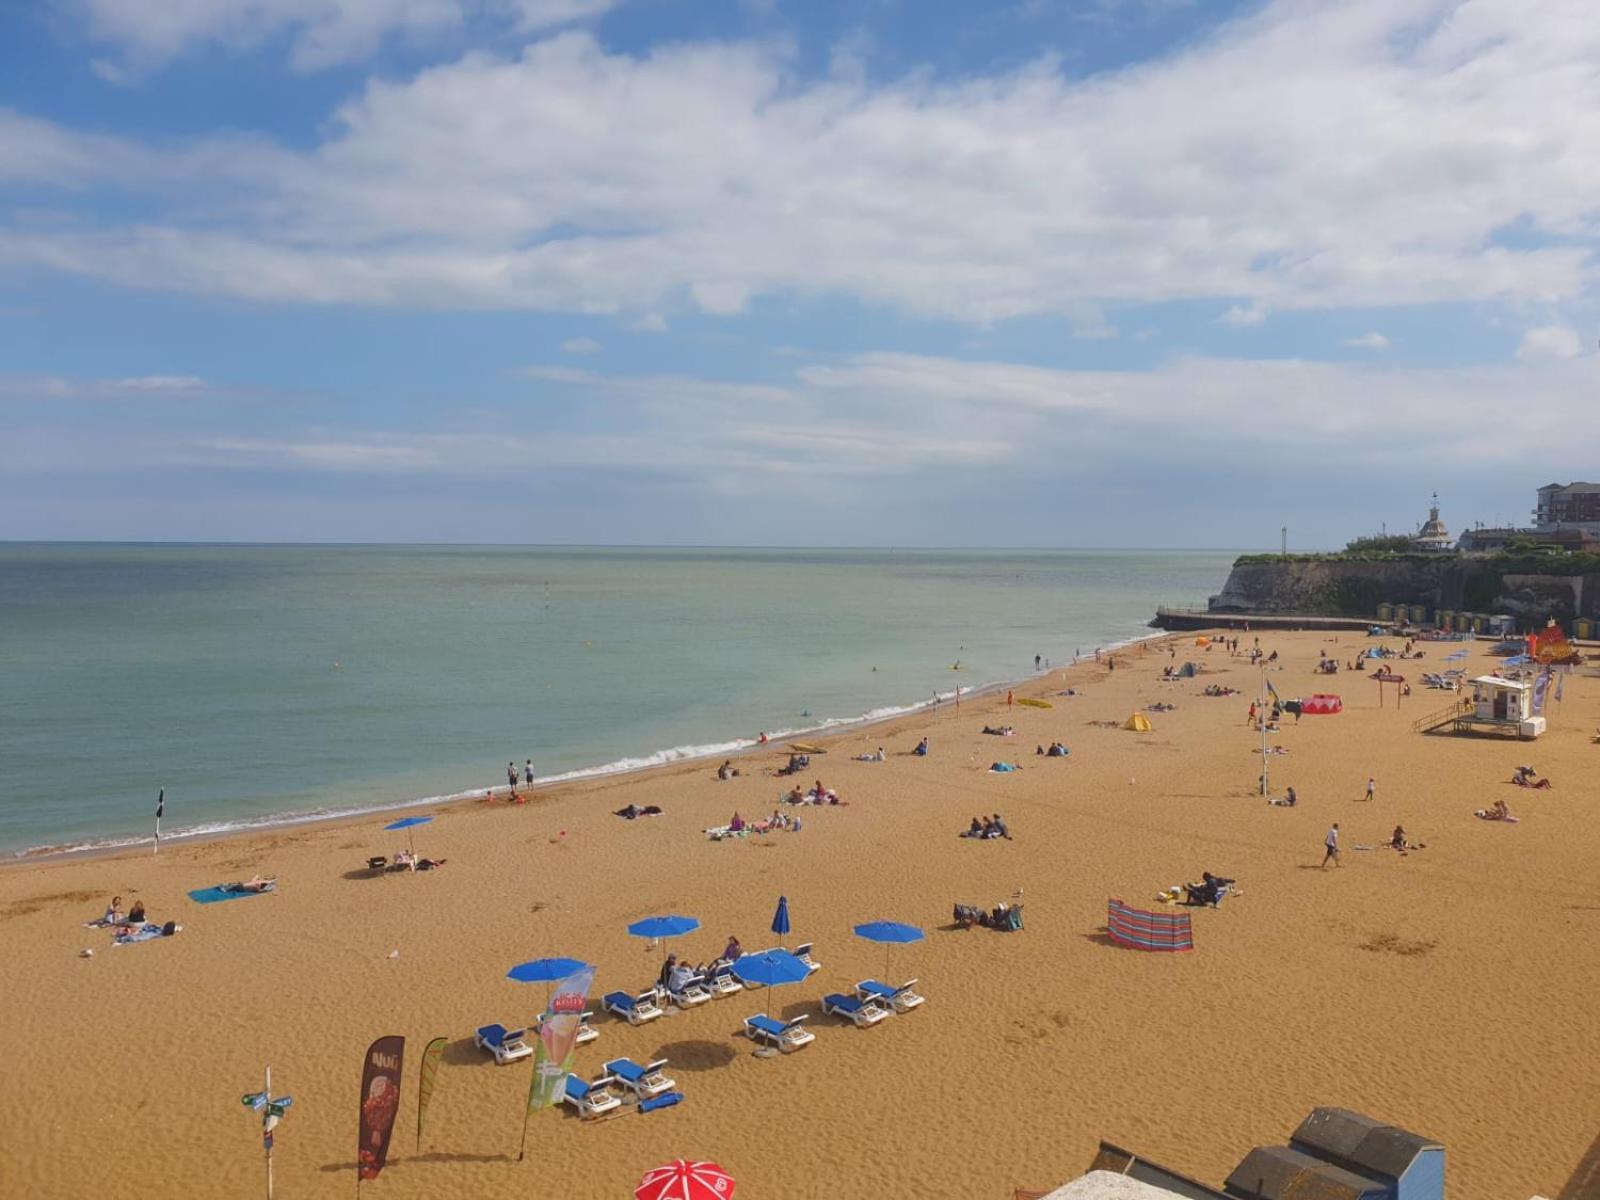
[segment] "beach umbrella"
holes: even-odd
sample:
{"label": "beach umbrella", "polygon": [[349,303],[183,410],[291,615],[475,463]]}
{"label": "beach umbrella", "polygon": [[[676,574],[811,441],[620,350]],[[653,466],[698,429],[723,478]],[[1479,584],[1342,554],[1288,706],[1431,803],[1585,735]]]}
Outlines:
{"label": "beach umbrella", "polygon": [[648,1171],[635,1191],[636,1200],[729,1200],[735,1193],[735,1181],[717,1164],[707,1161],[692,1162],[678,1160]]}
{"label": "beach umbrella", "polygon": [[773,918],[770,930],[781,938],[789,933],[791,928],[787,901],[786,896],[780,896]]}
{"label": "beach umbrella", "polygon": [[889,945],[910,943],[923,940],[925,934],[920,928],[907,924],[889,921],[874,921],[853,927],[855,935],[864,939],[886,945],[886,974],[888,970]]}
{"label": "beach umbrella", "polygon": [[[403,829],[410,830],[416,826],[432,822],[434,818],[430,816],[410,816],[394,821],[384,827],[386,831],[393,831]],[[408,847],[414,855],[413,835],[408,832]]]}
{"label": "beach umbrella", "polygon": [[552,957],[534,960],[516,965],[507,972],[506,978],[521,983],[545,983],[547,995],[546,1012],[549,1008],[550,984],[568,977],[588,965],[579,960],[563,957]]}
{"label": "beach umbrella", "polygon": [[692,932],[700,928],[700,922],[695,918],[679,915],[665,915],[642,919],[629,925],[628,932],[633,936],[650,939],[652,946],[658,938],[663,939]]}
{"label": "beach umbrella", "polygon": [[810,966],[803,960],[782,948],[743,955],[731,965],[732,973],[743,982],[766,986],[774,986],[802,981],[810,975]]}

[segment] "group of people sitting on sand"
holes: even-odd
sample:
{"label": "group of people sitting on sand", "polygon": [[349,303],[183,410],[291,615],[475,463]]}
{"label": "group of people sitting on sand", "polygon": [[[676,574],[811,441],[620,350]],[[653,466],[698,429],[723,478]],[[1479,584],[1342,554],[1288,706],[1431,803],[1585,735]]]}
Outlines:
{"label": "group of people sitting on sand", "polygon": [[1530,765],[1522,765],[1517,767],[1511,781],[1514,785],[1540,790],[1550,789],[1554,786],[1548,778],[1539,778],[1536,769]]}
{"label": "group of people sitting on sand", "polygon": [[1403,826],[1397,824],[1389,840],[1384,843],[1386,847],[1395,849],[1402,852],[1406,852],[1424,849],[1426,844],[1409,841]]}
{"label": "group of people sitting on sand", "polygon": [[[136,900],[126,914],[122,910],[122,898],[114,895],[101,918],[84,923],[90,927],[107,928],[111,931],[114,943],[125,944],[165,936],[170,936],[182,930],[182,926],[171,920],[164,925],[157,925],[148,921],[145,905],[142,900]],[[92,950],[84,949],[83,956],[92,956]]]}
{"label": "group of people sitting on sand", "polygon": [[754,833],[764,833],[776,831],[799,832],[802,828],[801,819],[797,816],[792,816],[775,809],[770,817],[752,822],[748,822],[736,811],[729,823],[725,828],[733,834]]}
{"label": "group of people sitting on sand", "polygon": [[420,856],[409,850],[404,850],[393,854],[388,870],[402,870],[423,871],[434,869],[445,864],[445,859],[434,859],[424,856]]}
{"label": "group of people sitting on sand", "polygon": [[966,838],[987,839],[1002,838],[1010,840],[1011,836],[1008,828],[1000,815],[996,813],[986,818],[973,817],[968,830],[959,835]]}
{"label": "group of people sitting on sand", "polygon": [[862,762],[885,762],[887,757],[883,746],[878,746],[875,752],[861,754],[854,757],[853,761]]}
{"label": "group of people sitting on sand", "polygon": [[818,778],[810,790],[804,790],[797,784],[791,790],[780,797],[782,802],[795,805],[841,805],[846,803],[835,790],[826,787]]}
{"label": "group of people sitting on sand", "polygon": [[1282,797],[1271,797],[1267,800],[1270,805],[1284,807],[1293,807],[1297,805],[1297,797],[1294,787],[1286,787],[1285,795]]}
{"label": "group of people sitting on sand", "polygon": [[1227,697],[1239,694],[1238,689],[1227,687],[1217,684],[1208,684],[1203,691],[1203,695],[1210,697]]}
{"label": "group of people sitting on sand", "polygon": [[993,726],[985,725],[982,729],[982,734],[1006,737],[1014,736],[1015,732],[1014,727],[1009,725],[997,726]]}
{"label": "group of people sitting on sand", "polygon": [[1036,746],[1036,756],[1055,757],[1067,757],[1070,752],[1064,744],[1058,741],[1053,741],[1047,748],[1042,745]]}
{"label": "group of people sitting on sand", "polygon": [[744,954],[737,937],[730,937],[727,945],[721,955],[706,962],[692,965],[686,961],[680,961],[676,954],[669,954],[663,964],[657,980],[657,989],[672,993],[680,992],[697,979],[707,979],[722,967],[735,961]]}
{"label": "group of people sitting on sand", "polygon": [[976,906],[958,904],[953,906],[953,922],[958,928],[967,929],[975,925],[1005,931],[1020,931],[1022,927],[1022,904],[1001,904],[988,911]]}
{"label": "group of people sitting on sand", "polygon": [[789,757],[787,765],[776,772],[780,776],[786,776],[796,774],[809,768],[810,758],[809,754],[793,753]]}

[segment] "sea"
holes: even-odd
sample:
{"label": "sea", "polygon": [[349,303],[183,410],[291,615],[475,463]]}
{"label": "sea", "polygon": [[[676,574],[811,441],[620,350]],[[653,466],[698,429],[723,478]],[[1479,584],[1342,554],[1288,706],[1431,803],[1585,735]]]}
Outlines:
{"label": "sea", "polygon": [[734,753],[763,733],[783,739],[906,713],[952,694],[1027,679],[1037,657],[1053,666],[1144,636],[1157,604],[1197,605],[1223,584],[1233,551],[588,548],[0,543],[0,855],[113,847],[150,839],[158,794],[165,793],[164,839],[422,803],[505,783],[506,763],[530,760],[543,783]]}

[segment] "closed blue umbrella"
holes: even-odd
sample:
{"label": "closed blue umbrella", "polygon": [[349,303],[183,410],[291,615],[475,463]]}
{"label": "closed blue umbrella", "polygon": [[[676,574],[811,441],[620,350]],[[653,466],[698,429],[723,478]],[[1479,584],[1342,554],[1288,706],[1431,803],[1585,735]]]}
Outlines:
{"label": "closed blue umbrella", "polygon": [[855,935],[864,939],[886,944],[885,970],[888,971],[889,957],[888,945],[900,943],[909,943],[923,940],[925,934],[920,928],[907,924],[889,921],[875,921],[853,927]]}
{"label": "closed blue umbrella", "polygon": [[[416,826],[431,823],[435,819],[430,816],[412,816],[399,819],[385,826],[385,831],[392,831],[404,829],[409,830]],[[408,832],[408,847],[414,856],[414,835]]]}
{"label": "closed blue umbrella", "polygon": [[770,930],[781,937],[788,934],[791,928],[787,901],[786,896],[780,896],[773,918]]}
{"label": "closed blue umbrella", "polygon": [[773,986],[801,981],[808,977],[810,969],[809,965],[793,954],[783,949],[778,949],[743,955],[732,964],[731,970],[741,981],[766,986]]}

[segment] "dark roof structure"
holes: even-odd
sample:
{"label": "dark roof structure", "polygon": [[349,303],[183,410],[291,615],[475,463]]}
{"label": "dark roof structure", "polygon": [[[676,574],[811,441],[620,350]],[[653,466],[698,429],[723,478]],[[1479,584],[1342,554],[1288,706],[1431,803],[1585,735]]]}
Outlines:
{"label": "dark roof structure", "polygon": [[1390,1187],[1370,1177],[1357,1174],[1290,1147],[1258,1147],[1250,1152],[1224,1183],[1227,1194],[1240,1200],[1386,1200],[1391,1194]]}
{"label": "dark roof structure", "polygon": [[1442,1144],[1342,1108],[1325,1107],[1314,1110],[1291,1136],[1291,1145],[1351,1170],[1389,1181],[1398,1181],[1422,1151],[1443,1150]]}

